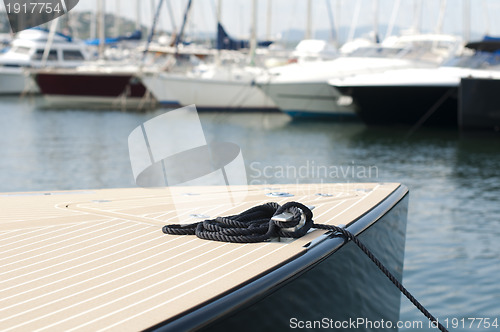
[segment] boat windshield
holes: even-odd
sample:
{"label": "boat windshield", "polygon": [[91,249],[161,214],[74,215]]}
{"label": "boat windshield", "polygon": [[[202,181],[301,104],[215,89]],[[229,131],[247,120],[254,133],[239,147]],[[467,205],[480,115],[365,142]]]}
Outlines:
{"label": "boat windshield", "polygon": [[404,48],[384,47],[360,47],[349,54],[350,57],[394,57],[398,55],[403,49]]}
{"label": "boat windshield", "polygon": [[458,67],[476,69],[488,68],[494,66],[500,65],[500,54],[491,53],[485,52],[478,52],[472,55],[465,55],[453,58],[445,62],[442,66],[453,67]]}
{"label": "boat windshield", "polygon": [[[48,56],[47,60],[50,61],[57,61],[58,57],[57,54],[57,50],[50,50]],[[42,60],[44,52],[44,50],[42,49],[38,49],[33,56],[33,60]]]}

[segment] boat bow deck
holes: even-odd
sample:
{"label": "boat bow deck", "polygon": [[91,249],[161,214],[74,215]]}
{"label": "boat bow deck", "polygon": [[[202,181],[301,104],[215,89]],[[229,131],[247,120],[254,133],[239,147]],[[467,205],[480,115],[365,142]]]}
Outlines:
{"label": "boat bow deck", "polygon": [[[132,331],[144,329],[181,315],[216,299],[275,269],[307,251],[307,246],[325,232],[314,230],[304,237],[291,241],[250,244],[235,244],[207,241],[191,236],[173,236],[162,234],[161,227],[168,223],[201,221],[203,216],[212,217],[236,214],[250,207],[272,201],[282,204],[288,201],[296,201],[315,206],[314,219],[316,223],[348,225],[372,209],[398,188],[400,184],[324,184],[320,185],[301,185],[257,186],[233,188],[245,192],[246,197],[240,204],[221,204],[218,198],[226,189],[219,187],[197,187],[166,189],[119,189],[44,193],[0,194],[0,270],[0,326],[2,330],[109,330]],[[293,197],[272,198],[265,195],[275,191],[291,193]],[[181,198],[186,209],[174,209],[173,197]]]}

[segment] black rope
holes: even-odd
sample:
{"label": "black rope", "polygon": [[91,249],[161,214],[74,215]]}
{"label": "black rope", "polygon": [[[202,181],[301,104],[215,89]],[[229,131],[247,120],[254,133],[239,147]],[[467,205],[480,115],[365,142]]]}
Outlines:
{"label": "black rope", "polygon": [[417,300],[356,236],[344,228],[336,226],[323,224],[317,224],[313,222],[313,212],[306,206],[297,202],[289,202],[281,206],[276,203],[268,203],[251,208],[237,215],[213,219],[191,224],[181,225],[167,225],[162,228],[164,233],[174,235],[195,235],[202,239],[236,243],[253,243],[267,241],[273,238],[281,237],[290,238],[299,238],[303,236],[312,228],[321,229],[331,231],[337,236],[344,238],[347,242],[352,240],[387,277],[408,299],[427,318],[442,332],[447,332],[446,328]]}

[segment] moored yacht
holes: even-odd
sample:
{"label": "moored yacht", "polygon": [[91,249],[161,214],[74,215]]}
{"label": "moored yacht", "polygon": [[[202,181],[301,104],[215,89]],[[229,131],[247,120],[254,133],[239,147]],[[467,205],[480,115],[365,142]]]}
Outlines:
{"label": "moored yacht", "polygon": [[446,35],[415,35],[411,36],[391,37],[379,45],[362,47],[345,56],[329,61],[319,62],[299,63],[270,69],[268,75],[258,80],[257,84],[276,104],[282,111],[293,117],[315,117],[356,118],[351,98],[343,96],[328,85],[329,79],[376,72],[382,72],[390,69],[416,67],[430,68],[437,67],[443,60],[457,52],[461,47],[461,40],[457,37]]}
{"label": "moored yacht", "polygon": [[70,69],[42,69],[30,71],[32,76],[36,82],[45,101],[45,106],[49,107],[82,108],[105,108],[126,109],[149,108],[155,105],[156,101],[152,98],[138,77],[141,70],[138,65],[131,65],[125,62],[108,62],[104,61],[84,65]]}
{"label": "moored yacht", "polygon": [[49,35],[49,31],[37,28],[32,28],[18,33],[12,42],[9,50],[5,53],[0,55],[0,94],[18,94],[24,92],[38,92],[37,86],[29,76],[29,68],[53,67],[62,68],[76,67],[89,59],[89,55],[86,45],[81,41],[75,40],[69,36],[57,33],[54,36],[52,43],[44,61],[44,54]]}
{"label": "moored yacht", "polygon": [[142,81],[161,105],[187,105],[196,104],[197,110],[232,110],[255,111],[272,111],[277,110],[274,102],[261,91],[254,83],[256,78],[266,74],[266,70],[260,67],[248,66],[240,66],[234,63],[223,66],[214,64],[210,65],[201,65],[186,73],[159,72],[155,73],[144,73]]}
{"label": "moored yacht", "polygon": [[[409,68],[390,70],[384,72],[331,79],[329,83],[335,93],[340,93],[353,98],[357,113],[362,120],[369,124],[385,124],[398,123],[414,125],[420,124],[444,126],[457,126],[458,94],[461,79],[466,77],[487,78],[496,78],[500,77],[498,56],[490,51],[500,48],[500,43],[496,43],[496,48],[492,46],[492,42],[488,42],[488,48],[489,52],[481,51],[483,43],[471,43],[467,45],[469,49],[464,55],[451,59],[439,68]],[[479,51],[472,53],[471,47]]]}

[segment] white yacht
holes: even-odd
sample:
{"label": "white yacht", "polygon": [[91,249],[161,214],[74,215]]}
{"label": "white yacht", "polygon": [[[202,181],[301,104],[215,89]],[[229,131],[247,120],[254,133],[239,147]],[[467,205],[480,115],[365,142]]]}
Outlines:
{"label": "white yacht", "polygon": [[12,42],[9,50],[0,56],[0,94],[18,94],[24,92],[37,92],[38,88],[29,75],[28,68],[53,67],[76,67],[90,58],[84,42],[74,40],[70,37],[65,35],[56,33],[49,51],[48,52],[46,62],[42,61],[48,39],[49,31],[42,29],[34,28],[19,32],[16,37]]}
{"label": "white yacht", "polygon": [[390,69],[415,67],[426,68],[435,68],[448,57],[455,54],[462,46],[461,39],[452,35],[417,35],[394,37],[389,38],[380,45],[359,48],[350,54],[330,61],[298,63],[270,69],[269,74],[256,82],[259,86],[275,103],[281,110],[293,117],[334,117],[338,118],[355,117],[352,101],[350,97],[343,96],[337,91],[331,88],[328,83],[329,79],[376,72],[382,72]]}
{"label": "white yacht", "polygon": [[266,74],[266,70],[259,67],[249,66],[241,66],[234,63],[227,65],[200,65],[187,73],[177,73],[165,72],[145,74],[141,79],[144,85],[162,105],[187,105],[196,104],[198,110],[234,110],[257,111],[276,110],[276,104],[254,84],[255,78]]}
{"label": "white yacht", "polygon": [[469,77],[488,79],[500,79],[500,66],[495,54],[482,52],[476,54],[463,56],[452,59],[444,65],[438,68],[413,68],[395,69],[382,72],[333,79],[329,80],[332,92],[344,94],[352,98],[356,108],[356,112],[362,120],[368,124],[390,124],[397,123],[415,125],[420,123],[428,125],[449,126],[457,126],[458,97],[461,79]]}
{"label": "white yacht", "polygon": [[[219,60],[219,64],[201,64],[186,72],[175,73],[165,72],[145,75],[142,79],[144,84],[162,105],[187,105],[196,104],[199,110],[232,110],[255,111],[278,111],[274,101],[255,85],[255,81],[267,76],[268,70],[263,67],[247,65],[248,61],[248,55],[229,51],[224,51],[220,56],[225,58]],[[300,63],[326,60],[330,60],[338,56],[337,50],[329,43],[319,40],[302,40],[291,54],[287,52],[288,61]],[[273,52],[266,52],[266,56],[259,59],[267,65],[280,60],[273,58]],[[268,49],[257,49],[261,51]],[[285,59],[284,55],[281,60]]]}

